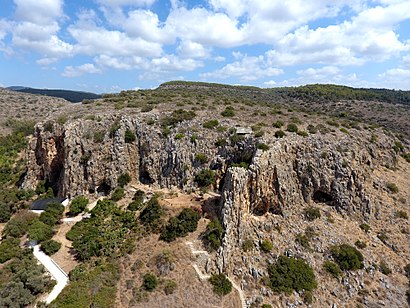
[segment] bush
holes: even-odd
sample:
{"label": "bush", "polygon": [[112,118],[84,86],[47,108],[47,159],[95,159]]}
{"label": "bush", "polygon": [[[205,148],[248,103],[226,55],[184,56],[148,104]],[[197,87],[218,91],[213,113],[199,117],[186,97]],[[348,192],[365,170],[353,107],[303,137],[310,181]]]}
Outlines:
{"label": "bush", "polygon": [[111,138],[113,138],[118,130],[120,129],[121,125],[119,121],[117,119],[111,126],[109,132],[110,139]]}
{"label": "bush", "polygon": [[216,179],[215,172],[212,170],[207,169],[203,169],[195,176],[195,180],[201,188],[202,187],[207,187],[211,185],[215,185],[216,183]]}
{"label": "bush", "polygon": [[51,226],[40,221],[35,221],[29,226],[28,231],[28,236],[30,240],[33,240],[38,242],[42,242],[50,239],[53,235],[53,231]]}
{"label": "bush", "polygon": [[165,228],[160,235],[160,239],[165,241],[170,242],[174,241],[177,237],[181,237],[186,236],[189,232],[193,232],[197,229],[197,225],[199,220],[199,213],[190,208],[187,208],[182,210],[182,211],[177,217],[173,217],[169,219],[168,223]]}
{"label": "bush", "polygon": [[354,247],[347,244],[343,244],[338,246],[331,246],[331,254],[342,270],[355,270],[360,269],[364,267],[363,262],[364,258],[360,251],[359,251]]}
{"label": "bush", "polygon": [[139,218],[142,223],[149,231],[153,232],[157,232],[159,229],[161,223],[161,219],[164,213],[162,209],[159,204],[157,197],[153,196],[150,200],[147,205],[141,213]]}
{"label": "bush", "polygon": [[396,212],[395,215],[396,218],[408,219],[408,215],[407,212],[400,210]]}
{"label": "bush", "polygon": [[316,219],[321,217],[320,210],[318,208],[314,207],[309,207],[304,210],[304,214],[305,218],[309,221],[312,221]]}
{"label": "bush", "polygon": [[213,285],[213,292],[219,295],[222,296],[229,294],[232,290],[232,284],[226,276],[223,273],[219,274],[213,274],[209,280],[212,285]]}
{"label": "bush", "polygon": [[125,143],[132,143],[136,140],[136,136],[134,132],[128,129],[125,131],[125,135],[124,137]]}
{"label": "bush", "polygon": [[86,197],[82,196],[78,196],[71,201],[70,206],[70,214],[75,215],[77,215],[83,212],[86,208],[89,202],[89,201]]}
{"label": "bush", "polygon": [[170,116],[163,118],[161,122],[164,127],[169,126],[174,126],[179,123],[185,121],[191,120],[195,118],[196,115],[194,111],[190,110],[191,111],[187,111],[182,109],[177,109],[172,112]]}
{"label": "bush", "polygon": [[295,242],[303,247],[307,249],[310,249],[310,239],[305,235],[300,233],[296,235]]}
{"label": "bush", "polygon": [[303,295],[303,300],[305,304],[310,305],[313,303],[313,295],[311,291],[305,291]]}
{"label": "bush", "polygon": [[205,164],[208,160],[207,156],[205,154],[201,153],[197,153],[195,157],[195,160],[199,162],[201,164]]}
{"label": "bush", "polygon": [[273,307],[269,304],[264,304],[260,307],[263,308],[271,308]]}
{"label": "bush", "polygon": [[386,262],[383,260],[382,260],[379,265],[379,269],[381,273],[385,274],[383,275],[387,275],[391,274],[392,271],[391,270],[388,266]]}
{"label": "bush", "polygon": [[47,240],[41,244],[40,249],[46,254],[50,256],[57,252],[61,247],[61,243],[58,242],[54,240]]}
{"label": "bush", "polygon": [[177,283],[175,281],[171,280],[170,280],[166,282],[164,288],[164,293],[167,295],[173,294],[177,287]]}
{"label": "bush", "polygon": [[178,133],[175,135],[175,139],[178,140],[182,139],[186,136],[182,133]]}
{"label": "bush", "polygon": [[371,228],[368,224],[364,223],[361,223],[359,227],[364,231],[367,233],[371,230]]}
{"label": "bush", "polygon": [[222,138],[218,138],[214,144],[214,145],[218,147],[221,146],[225,146],[227,143],[226,139]]}
{"label": "bush", "polygon": [[16,238],[7,238],[0,243],[0,263],[3,263],[15,257],[19,254],[20,250],[20,240]]}
{"label": "bush", "polygon": [[318,132],[318,128],[310,124],[307,126],[308,133],[309,132],[311,134],[316,134]]}
{"label": "bush", "polygon": [[127,184],[131,182],[132,179],[130,175],[128,174],[130,173],[124,173],[120,175],[117,180],[118,186],[122,188],[127,185]]}
{"label": "bush", "polygon": [[0,223],[4,223],[8,221],[11,217],[12,213],[11,208],[10,206],[6,204],[0,203]]}
{"label": "bush", "polygon": [[233,107],[231,106],[227,106],[229,107],[226,107],[224,111],[221,112],[221,115],[225,117],[231,117],[235,116],[235,112]]}
{"label": "bush", "polygon": [[292,123],[291,123],[287,125],[287,131],[290,132],[296,133],[298,132],[298,128],[296,124]]}
{"label": "bush", "polygon": [[215,219],[210,222],[207,226],[204,236],[204,238],[211,250],[217,250],[222,244],[222,239],[224,231],[224,230],[219,220]]}
{"label": "bush", "polygon": [[204,122],[202,126],[205,128],[209,129],[213,129],[219,125],[219,121],[215,119],[211,120],[210,120],[206,122]]}
{"label": "bush", "polygon": [[111,195],[111,200],[115,202],[119,201],[120,200],[125,196],[125,192],[123,188],[121,187],[117,187]]}
{"label": "bush", "polygon": [[279,130],[275,132],[275,137],[278,138],[282,138],[286,135],[285,132],[281,131],[283,130]]}
{"label": "bush", "polygon": [[247,252],[253,250],[254,246],[254,244],[252,240],[250,239],[245,240],[242,244],[242,247],[243,251]]}
{"label": "bush", "polygon": [[386,186],[388,190],[392,193],[394,193],[394,194],[399,192],[399,190],[396,184],[394,183],[387,183]]}
{"label": "bush", "polygon": [[281,128],[284,124],[284,122],[280,120],[277,121],[273,123],[273,127],[277,128]]}
{"label": "bush", "polygon": [[267,252],[268,252],[272,251],[273,247],[273,245],[271,241],[266,239],[262,241],[261,246],[262,251]]}
{"label": "bush", "polygon": [[355,242],[355,246],[361,249],[363,249],[367,247],[366,243],[362,241],[358,240]]}
{"label": "bush", "polygon": [[258,143],[257,146],[257,148],[263,151],[267,151],[269,150],[269,146],[263,143]]}
{"label": "bush", "polygon": [[143,288],[147,291],[151,292],[155,290],[158,284],[158,282],[157,278],[154,274],[148,273],[144,275],[143,280]]}
{"label": "bush", "polygon": [[307,291],[311,291],[317,287],[317,284],[313,270],[304,260],[300,259],[290,258],[282,255],[278,259],[276,263],[268,266],[268,271],[270,282],[270,286],[274,292],[282,292],[291,293],[293,289],[298,292],[303,290]]}
{"label": "bush", "polygon": [[331,261],[327,260],[323,263],[323,266],[324,270],[330,274],[335,278],[338,278],[341,274],[341,270],[339,266],[335,263]]}
{"label": "bush", "polygon": [[309,133],[305,131],[298,131],[297,135],[298,134],[300,136],[304,137],[308,137],[309,135]]}

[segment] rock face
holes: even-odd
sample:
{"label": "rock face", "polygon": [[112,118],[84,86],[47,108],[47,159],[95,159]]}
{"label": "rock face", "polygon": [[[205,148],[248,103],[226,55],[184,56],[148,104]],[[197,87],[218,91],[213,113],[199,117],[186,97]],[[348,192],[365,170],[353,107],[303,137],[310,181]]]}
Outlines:
{"label": "rock face", "polygon": [[239,168],[229,168],[226,173],[224,185],[222,189],[222,221],[226,232],[220,261],[221,271],[233,270],[231,258],[237,248],[249,233],[247,229],[254,228],[250,224],[249,216],[262,216],[269,213],[280,215],[286,218],[297,208],[305,207],[313,203],[324,203],[340,212],[369,219],[372,213],[372,203],[364,188],[364,184],[372,169],[378,165],[387,165],[394,166],[396,158],[394,151],[388,149],[388,139],[383,139],[377,145],[370,143],[364,145],[361,141],[346,137],[341,139],[332,138],[321,136],[312,136],[308,138],[295,137],[274,142],[269,151],[265,152],[258,150],[249,169]]}

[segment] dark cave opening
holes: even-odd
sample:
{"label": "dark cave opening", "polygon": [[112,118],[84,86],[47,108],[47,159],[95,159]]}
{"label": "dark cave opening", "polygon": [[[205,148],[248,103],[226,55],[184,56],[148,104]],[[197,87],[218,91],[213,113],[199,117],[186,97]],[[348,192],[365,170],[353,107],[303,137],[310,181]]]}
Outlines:
{"label": "dark cave opening", "polygon": [[322,203],[331,204],[333,203],[333,199],[331,195],[322,191],[318,190],[313,195],[313,201],[317,203]]}
{"label": "dark cave opening", "polygon": [[105,181],[103,182],[98,186],[97,191],[98,195],[101,196],[108,196],[111,191],[111,187],[112,186],[108,185]]}
{"label": "dark cave opening", "polygon": [[142,184],[144,184],[149,185],[154,183],[154,182],[150,175],[148,171],[144,170],[140,172],[140,174],[139,179]]}

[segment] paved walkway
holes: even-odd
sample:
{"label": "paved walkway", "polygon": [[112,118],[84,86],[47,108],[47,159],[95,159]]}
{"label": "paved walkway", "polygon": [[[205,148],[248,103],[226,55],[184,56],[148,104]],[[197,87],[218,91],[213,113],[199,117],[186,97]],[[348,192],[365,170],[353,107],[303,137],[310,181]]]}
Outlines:
{"label": "paved walkway", "polygon": [[46,299],[46,303],[49,304],[58,296],[67,284],[69,280],[68,276],[51,258],[41,251],[39,245],[33,246],[33,254],[36,259],[49,271],[52,276],[57,282],[57,283],[51,292]]}

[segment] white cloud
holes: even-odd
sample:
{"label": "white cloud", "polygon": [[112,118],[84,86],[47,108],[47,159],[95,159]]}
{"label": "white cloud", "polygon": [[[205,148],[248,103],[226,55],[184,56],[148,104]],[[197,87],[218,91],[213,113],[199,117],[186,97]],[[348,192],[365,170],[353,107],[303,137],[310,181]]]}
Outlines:
{"label": "white cloud", "polygon": [[101,67],[106,67],[115,69],[120,70],[143,69],[148,69],[149,63],[145,58],[136,56],[124,57],[113,57],[105,55],[101,55],[95,58],[96,64]]}
{"label": "white cloud", "polygon": [[51,22],[54,22],[55,20],[63,15],[62,4],[63,6],[63,0],[14,0],[16,7],[16,16],[18,20],[34,23],[38,25],[46,25]]}
{"label": "white cloud", "polygon": [[197,43],[190,41],[182,41],[178,47],[177,46],[177,51],[180,55],[184,57],[195,58],[205,58],[209,57],[210,51],[209,49],[204,48],[204,46],[198,43]]}
{"label": "white cloud", "polygon": [[243,81],[251,81],[266,77],[277,76],[283,74],[283,70],[278,68],[269,66],[265,60],[263,56],[255,57],[251,57],[244,55],[240,60],[232,63],[228,64],[222,68],[213,72],[202,74],[201,77],[208,78],[224,79],[232,77],[236,77]]}
{"label": "white cloud", "polygon": [[180,58],[174,55],[166,55],[160,58],[156,58],[152,59],[151,63],[150,70],[157,72],[165,72],[186,71],[192,71],[204,65],[202,62],[194,59],[186,58]]}
{"label": "white cloud", "polygon": [[125,6],[125,5],[141,7],[139,6],[150,6],[156,1],[154,0],[98,0],[98,1],[100,4],[113,7],[118,6]]}
{"label": "white cloud", "polygon": [[264,85],[268,87],[273,87],[277,85],[276,81],[272,80],[266,82],[264,82]]}
{"label": "white cloud", "polygon": [[47,66],[58,61],[58,58],[43,58],[38,60],[37,59],[36,63],[42,66]]}
{"label": "white cloud", "polygon": [[95,74],[103,72],[98,68],[94,66],[94,64],[89,63],[78,66],[75,67],[71,66],[67,66],[64,71],[62,75],[65,77],[77,77],[81,76],[85,74]]}
{"label": "white cloud", "polygon": [[314,78],[326,76],[325,77],[333,76],[339,73],[340,73],[340,69],[336,67],[332,66],[326,66],[324,67],[316,69],[314,68],[309,68],[305,70],[301,70],[297,71],[297,74],[300,75],[307,77],[312,77]]}
{"label": "white cloud", "polygon": [[410,85],[408,81],[410,78],[410,69],[398,68],[394,68],[386,71],[378,76],[379,77],[379,81],[382,86],[382,87],[393,88],[397,89],[410,90]]}
{"label": "white cloud", "polygon": [[403,56],[402,61],[403,65],[407,67],[408,66],[410,66],[410,54],[408,55]]}

